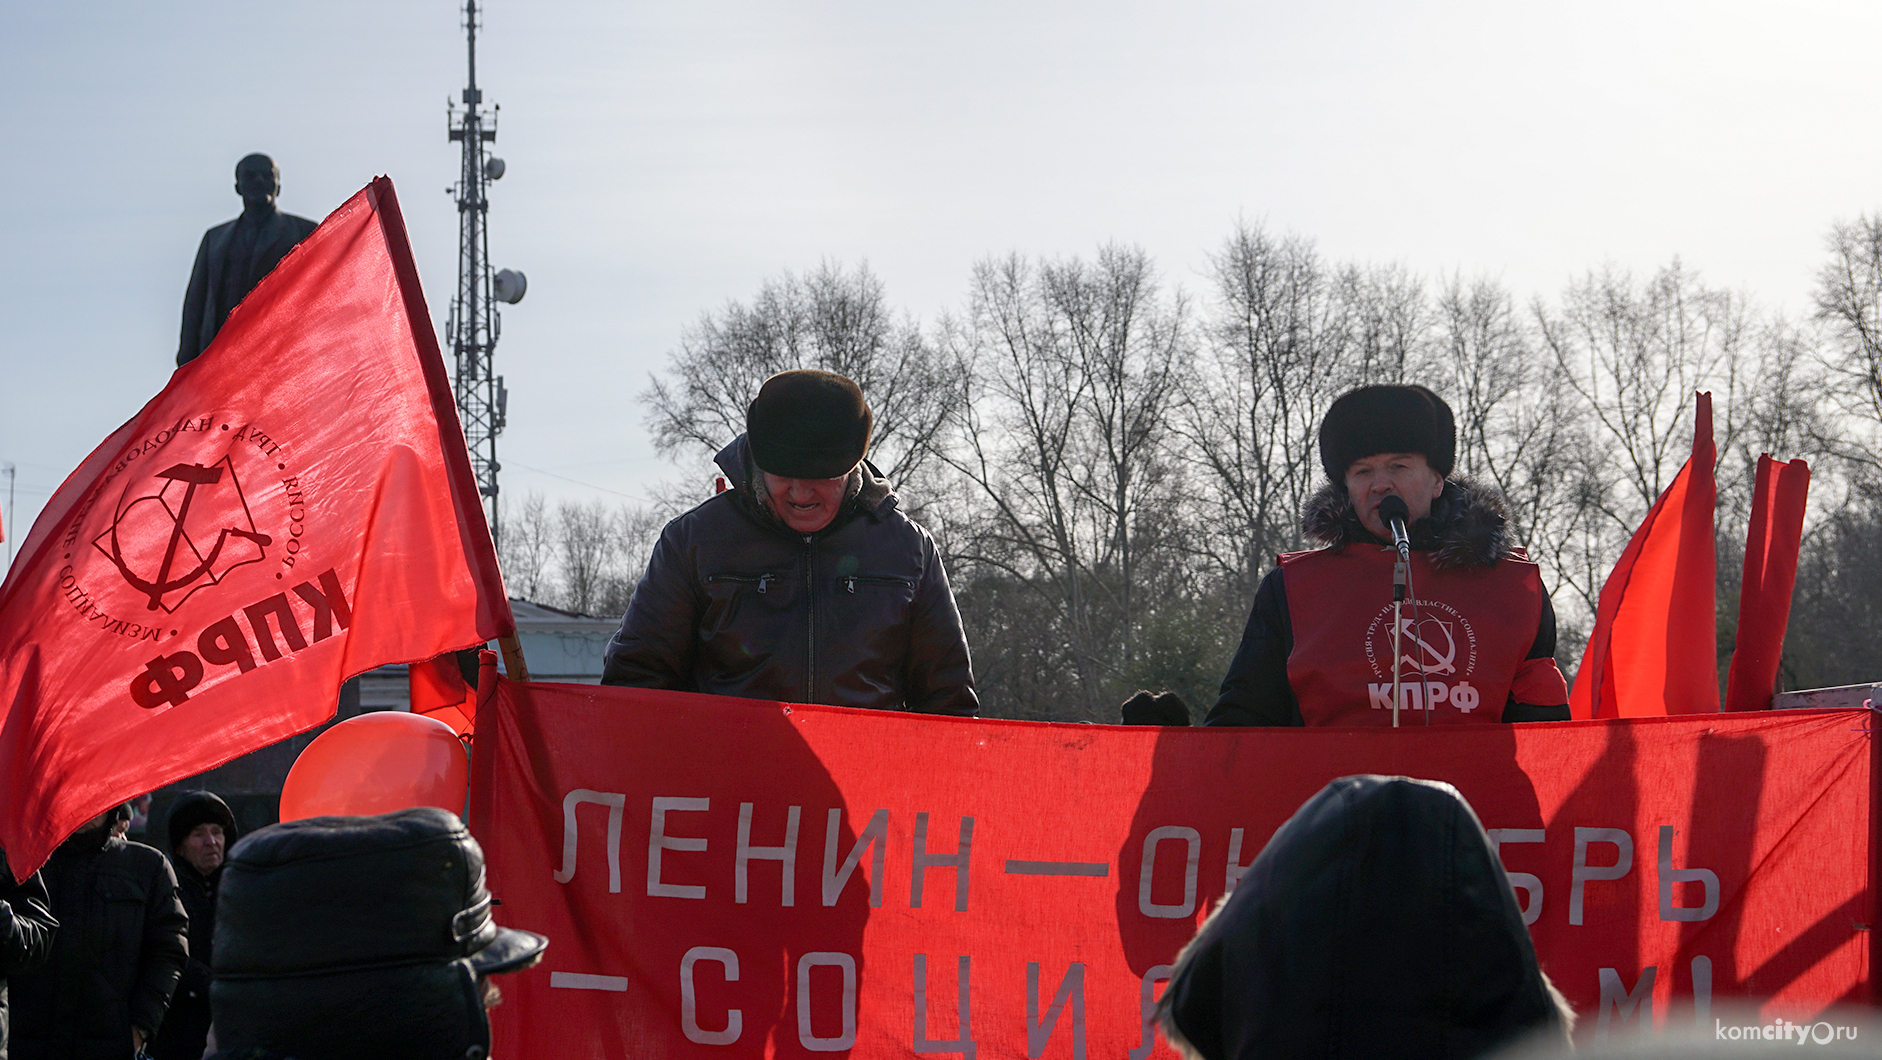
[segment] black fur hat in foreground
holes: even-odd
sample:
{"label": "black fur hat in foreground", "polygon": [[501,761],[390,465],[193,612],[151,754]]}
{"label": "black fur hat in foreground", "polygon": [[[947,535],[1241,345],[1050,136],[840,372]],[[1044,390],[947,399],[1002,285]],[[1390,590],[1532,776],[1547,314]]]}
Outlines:
{"label": "black fur hat in foreground", "polygon": [[753,460],[761,470],[787,478],[828,479],[846,476],[865,457],[872,427],[872,414],[857,384],[844,376],[819,370],[801,369],[779,373],[768,378],[747,410],[747,438]]}
{"label": "black fur hat in foreground", "polygon": [[1430,389],[1415,385],[1374,385],[1351,390],[1334,401],[1323,418],[1319,433],[1319,448],[1324,469],[1334,483],[1344,483],[1346,469],[1356,460],[1380,453],[1421,453],[1440,476],[1448,476],[1454,465],[1456,432],[1452,410]]}

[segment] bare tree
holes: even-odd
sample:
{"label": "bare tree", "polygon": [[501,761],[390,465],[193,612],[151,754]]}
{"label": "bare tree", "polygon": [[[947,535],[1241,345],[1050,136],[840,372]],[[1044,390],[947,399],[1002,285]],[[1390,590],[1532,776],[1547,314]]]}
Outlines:
{"label": "bare tree", "polygon": [[1585,570],[1594,554],[1584,546],[1610,530],[1589,500],[1602,494],[1600,462],[1587,434],[1585,410],[1573,398],[1560,363],[1541,349],[1533,326],[1517,312],[1513,295],[1493,280],[1452,277],[1440,292],[1437,304],[1437,338],[1431,384],[1447,397],[1458,423],[1457,471],[1498,490],[1509,505],[1515,536],[1544,567],[1549,584],[1564,584],[1578,591],[1582,607],[1568,609],[1571,622],[1578,612],[1590,616],[1599,582]]}
{"label": "bare tree", "polygon": [[1689,456],[1694,392],[1728,385],[1727,372],[1748,338],[1752,318],[1742,299],[1727,292],[1707,288],[1677,260],[1639,286],[1627,275],[1608,268],[1570,285],[1556,314],[1537,304],[1536,315],[1542,339],[1562,370],[1561,378],[1590,414],[1593,437],[1612,458],[1605,470],[1626,489],[1599,499],[1604,512],[1618,527],[1631,528]]}
{"label": "bare tree", "polygon": [[1882,472],[1882,440],[1878,440],[1878,425],[1882,425],[1882,215],[1862,216],[1855,221],[1834,224],[1828,242],[1831,260],[1819,271],[1815,314],[1828,330],[1828,347],[1821,360],[1838,385],[1831,389],[1833,407],[1847,416],[1840,430],[1821,432],[1826,449],[1873,472]]}
{"label": "bare tree", "polygon": [[607,593],[609,581],[619,575],[620,544],[615,521],[605,505],[598,500],[587,502],[564,501],[557,507],[556,518],[563,590],[561,598],[563,608],[585,614],[597,613]]}
{"label": "bare tree", "polygon": [[827,262],[802,278],[787,272],[780,280],[767,281],[749,305],[733,301],[716,314],[708,313],[683,336],[662,377],[655,377],[640,399],[649,412],[654,443],[663,453],[700,452],[710,455],[744,431],[745,408],[768,376],[790,369],[817,368],[844,375],[858,382],[876,417],[870,457],[894,484],[917,480],[931,463],[944,425],[962,398],[961,385],[911,319],[898,319],[888,306],[881,281],[862,263],[851,272]]}
{"label": "bare tree", "polygon": [[1162,448],[1179,366],[1187,352],[1186,305],[1161,291],[1148,258],[1140,249],[1106,246],[1093,262],[1032,263],[1014,256],[976,266],[967,320],[949,326],[948,339],[975,398],[959,406],[948,463],[969,486],[975,515],[954,545],[956,555],[979,573],[1023,589],[1043,604],[1079,689],[1078,716],[1110,718],[1120,676],[1131,667],[1142,579],[1160,545],[1158,513],[1176,503],[1173,469]]}
{"label": "bare tree", "polygon": [[515,597],[542,602],[551,589],[556,546],[554,529],[543,495],[531,491],[516,509],[512,509],[508,496],[501,496],[498,507],[498,518],[501,525],[499,560],[508,592]]}
{"label": "bare tree", "polygon": [[1196,536],[1204,559],[1233,583],[1245,600],[1252,592],[1255,579],[1276,553],[1301,544],[1297,523],[1304,501],[1320,484],[1315,430],[1327,404],[1356,377],[1348,360],[1343,308],[1311,244],[1299,239],[1277,240],[1255,225],[1239,224],[1212,260],[1213,299],[1202,331],[1204,342],[1192,370],[1183,376],[1184,401],[1172,424],[1187,452],[1204,470],[1199,497],[1204,532]]}
{"label": "bare tree", "polygon": [[1425,374],[1424,345],[1429,309],[1421,282],[1398,264],[1365,268],[1352,264],[1336,271],[1333,283],[1335,301],[1343,323],[1345,354],[1351,361],[1351,377],[1359,382],[1400,384],[1419,381]]}

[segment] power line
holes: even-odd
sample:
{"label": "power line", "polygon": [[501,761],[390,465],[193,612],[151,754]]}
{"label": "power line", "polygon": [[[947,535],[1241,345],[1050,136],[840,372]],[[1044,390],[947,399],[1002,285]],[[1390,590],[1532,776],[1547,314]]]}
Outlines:
{"label": "power line", "polygon": [[640,503],[644,503],[641,497],[631,494],[564,476],[547,470],[517,463],[513,461],[513,466],[527,470],[563,481],[623,497]]}

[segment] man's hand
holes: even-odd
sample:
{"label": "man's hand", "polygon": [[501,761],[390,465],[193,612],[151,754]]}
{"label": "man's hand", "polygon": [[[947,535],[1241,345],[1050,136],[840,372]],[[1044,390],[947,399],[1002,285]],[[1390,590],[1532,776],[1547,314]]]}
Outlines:
{"label": "man's hand", "polygon": [[134,1055],[142,1056],[145,1040],[145,1033],[141,1028],[133,1027],[132,1030]]}

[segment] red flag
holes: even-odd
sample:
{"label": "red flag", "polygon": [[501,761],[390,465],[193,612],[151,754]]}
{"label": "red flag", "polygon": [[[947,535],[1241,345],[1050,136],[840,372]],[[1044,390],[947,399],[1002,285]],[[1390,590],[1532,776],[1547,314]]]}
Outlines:
{"label": "red flag", "polygon": [[1729,669],[1725,710],[1735,711],[1768,709],[1774,690],[1795,583],[1810,472],[1806,461],[1796,460],[1781,464],[1762,453],[1757,464],[1754,496],[1749,525],[1734,651]]}
{"label": "red flag", "polygon": [[1710,394],[1696,394],[1695,431],[1691,456],[1666,491],[1656,501],[1626,547],[1600,592],[1596,619],[1570,694],[1573,718],[1632,717],[1719,711],[1716,652],[1714,509],[1716,496]]}
{"label": "red flag", "polygon": [[469,703],[473,692],[459,667],[456,654],[447,654],[431,660],[411,663],[408,669],[408,687],[411,712],[433,718],[451,726],[461,736],[470,735],[473,730],[472,715],[475,709]]}
{"label": "red flag", "polygon": [[0,842],[18,871],[33,871],[60,839],[113,804],[313,727],[333,715],[341,680],[387,663],[423,660],[498,636],[514,628],[459,423],[391,184],[382,176],[337,210],[239,304],[205,355],[176,371],[167,387],[90,455],[46,504],[0,592]]}

